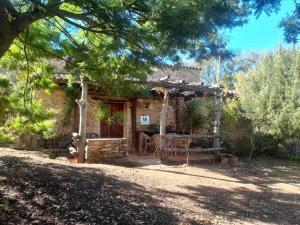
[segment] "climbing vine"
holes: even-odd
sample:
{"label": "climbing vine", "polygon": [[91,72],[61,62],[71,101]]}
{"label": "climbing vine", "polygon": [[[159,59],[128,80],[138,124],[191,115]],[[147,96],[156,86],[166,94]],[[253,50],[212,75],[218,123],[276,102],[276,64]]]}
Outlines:
{"label": "climbing vine", "polygon": [[122,124],[124,123],[124,113],[122,112],[112,112],[111,110],[111,106],[102,102],[98,104],[96,110],[94,114],[95,118],[99,120],[100,121],[104,121],[108,123],[109,124],[115,123]]}

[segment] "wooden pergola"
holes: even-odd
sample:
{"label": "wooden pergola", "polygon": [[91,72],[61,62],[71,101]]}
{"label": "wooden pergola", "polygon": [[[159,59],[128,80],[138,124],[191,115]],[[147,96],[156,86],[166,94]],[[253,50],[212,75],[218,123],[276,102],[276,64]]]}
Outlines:
{"label": "wooden pergola", "polygon": [[[213,148],[207,149],[207,151],[216,150],[221,150],[220,141],[220,126],[221,110],[223,90],[221,87],[206,86],[202,84],[192,83],[187,83],[183,80],[174,82],[175,81],[169,81],[168,78],[164,78],[157,81],[150,80],[148,81],[128,81],[131,82],[135,82],[142,83],[148,85],[153,88],[161,87],[164,91],[163,103],[161,112],[160,117],[160,135],[166,135],[166,116],[169,100],[169,96],[171,95],[188,97],[189,96],[193,97],[202,96],[206,94],[213,95],[215,96],[215,103],[216,109],[214,126],[213,135],[205,137],[207,138],[213,138]],[[87,108],[88,103],[87,99],[88,91],[88,84],[94,84],[81,78],[80,85],[81,83],[81,98],[77,102],[79,106],[80,119],[79,120],[79,137],[77,145],[78,147],[78,158],[79,162],[83,162],[84,160],[86,137],[86,130]],[[197,136],[201,138],[201,134]]]}
{"label": "wooden pergola", "polygon": [[222,103],[223,89],[219,86],[207,86],[202,84],[192,83],[187,83],[182,80],[174,82],[168,81],[168,78],[158,81],[147,81],[147,85],[148,84],[153,87],[160,87],[164,89],[163,107],[162,107],[160,119],[160,135],[164,135],[166,132],[166,116],[169,98],[170,93],[174,94],[178,96],[185,96],[185,97],[189,96],[196,97],[200,95],[206,94],[215,95],[215,117],[213,135],[209,136],[210,135],[193,135],[191,136],[202,138],[213,138],[214,140],[213,144],[213,148],[207,149],[208,150],[220,150],[221,148],[220,140],[221,112]]}

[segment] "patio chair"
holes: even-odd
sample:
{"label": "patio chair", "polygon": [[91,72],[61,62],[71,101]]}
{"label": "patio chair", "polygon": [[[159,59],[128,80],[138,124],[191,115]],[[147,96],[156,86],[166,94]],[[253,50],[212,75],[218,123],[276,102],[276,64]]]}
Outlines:
{"label": "patio chair", "polygon": [[148,147],[152,145],[155,145],[155,143],[153,143],[153,137],[151,137],[148,135],[144,133],[143,132],[144,144],[144,153],[145,153]]}
{"label": "patio chair", "polygon": [[169,153],[172,157],[172,154],[176,155],[177,153],[181,153],[181,152],[186,154],[186,160],[188,165],[189,163],[190,145],[192,139],[187,137],[171,136],[167,136],[169,137],[162,137],[164,138],[168,141],[166,143],[164,146],[164,150],[166,154],[166,157]]}
{"label": "patio chair", "polygon": [[152,137],[154,141],[155,146],[155,150],[153,156],[154,157],[157,152],[157,155],[161,154],[160,153],[160,135],[158,134],[154,134],[156,135],[152,135],[154,136]]}
{"label": "patio chair", "polygon": [[[170,139],[163,135],[162,136],[158,134],[154,134],[156,135],[153,135],[153,139],[155,144],[155,151],[153,155],[153,158],[157,152],[157,155],[160,155],[161,153],[161,148],[165,150],[165,149],[169,147],[173,147],[174,146],[172,142],[170,142]],[[164,151],[164,154],[169,154],[168,153],[168,151]],[[163,156],[160,157],[168,157],[165,155]],[[162,146],[159,145],[163,144],[162,145]]]}

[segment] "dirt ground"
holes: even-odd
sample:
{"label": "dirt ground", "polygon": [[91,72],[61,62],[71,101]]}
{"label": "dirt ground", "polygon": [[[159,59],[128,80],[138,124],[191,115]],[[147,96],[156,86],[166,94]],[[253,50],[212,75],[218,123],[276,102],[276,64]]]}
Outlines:
{"label": "dirt ground", "polygon": [[250,163],[240,161],[236,167],[229,167],[216,163],[200,163],[189,166],[179,165],[162,165],[155,159],[143,159],[136,157],[138,163],[100,164],[71,164],[63,158],[51,159],[47,155],[40,152],[15,150],[6,148],[0,148],[0,224],[125,224],[205,224],[300,224],[300,163],[283,161],[260,159]]}

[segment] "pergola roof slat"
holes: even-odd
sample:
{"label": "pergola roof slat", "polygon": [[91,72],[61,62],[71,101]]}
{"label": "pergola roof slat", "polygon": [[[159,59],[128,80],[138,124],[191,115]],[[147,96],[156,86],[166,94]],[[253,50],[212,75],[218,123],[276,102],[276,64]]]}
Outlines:
{"label": "pergola roof slat", "polygon": [[189,91],[206,93],[211,94],[215,94],[223,92],[221,87],[214,87],[201,85],[182,83],[177,83],[166,81],[162,82],[158,81],[146,81],[145,83],[155,87],[163,87],[169,89],[170,89],[174,88],[178,90],[178,92],[185,92]]}

